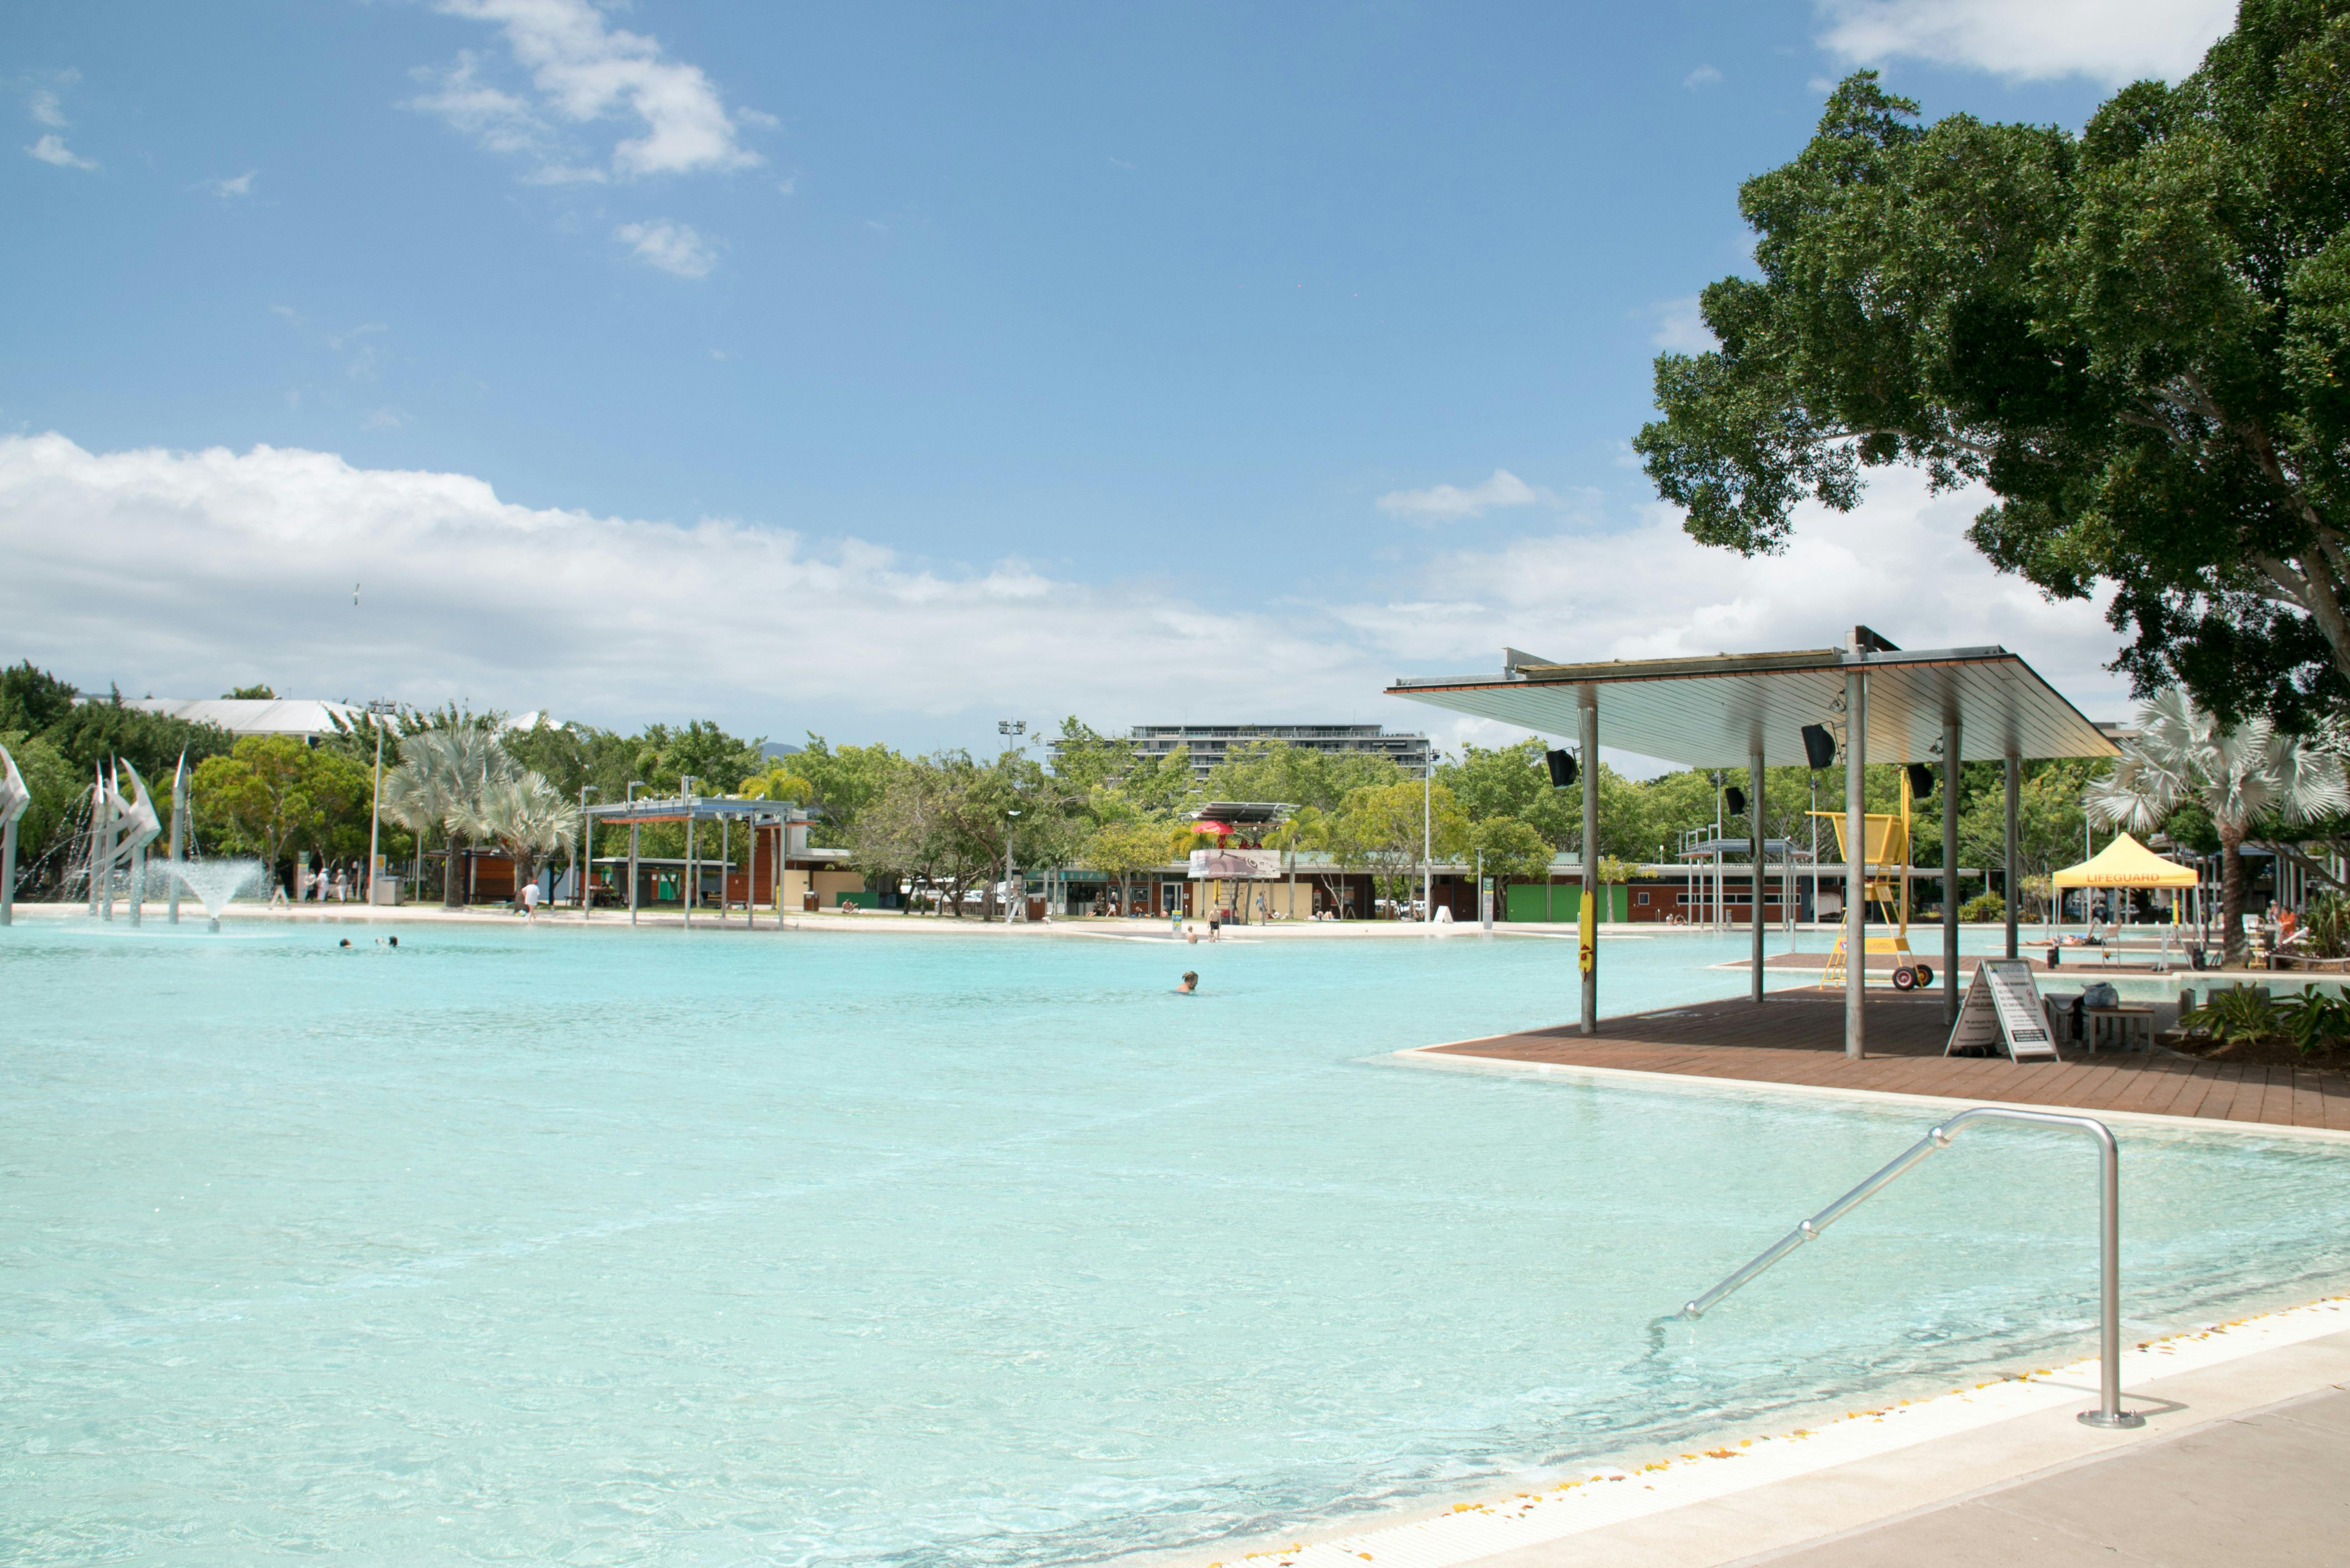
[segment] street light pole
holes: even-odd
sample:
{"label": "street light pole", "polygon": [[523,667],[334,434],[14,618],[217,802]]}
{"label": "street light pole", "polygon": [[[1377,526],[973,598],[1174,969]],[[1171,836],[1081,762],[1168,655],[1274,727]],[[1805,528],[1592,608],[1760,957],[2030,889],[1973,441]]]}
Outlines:
{"label": "street light pole", "polygon": [[[639,826],[631,814],[629,828],[629,919],[632,928],[638,921],[639,877]],[[629,781],[626,790],[626,802],[632,805],[635,789],[646,786],[646,781]]]}
{"label": "street light pole", "polygon": [[[1004,922],[1008,927],[1013,921],[1014,891],[1011,884],[1014,866],[1012,837],[1013,829],[1020,814],[1018,808],[1007,808],[1005,873],[1006,907]],[[1008,740],[1007,751],[1024,750],[1027,727],[1025,720],[1003,720],[998,722],[999,735]],[[1024,897],[1018,900],[1024,905]]]}
{"label": "street light pole", "polygon": [[1420,913],[1424,921],[1432,921],[1432,777],[1435,762],[1432,752],[1423,775],[1423,884]]}
{"label": "street light pole", "polygon": [[1013,911],[1014,894],[1012,884],[1014,870],[1013,834],[1021,813],[1018,807],[1007,808],[1006,856],[1005,867],[1006,907],[1004,922],[1008,927],[1013,921]]}
{"label": "street light pole", "polygon": [[[592,878],[593,850],[594,846],[592,820],[588,816],[587,795],[591,793],[600,794],[599,785],[585,784],[580,791],[580,818],[579,836],[586,839],[586,855],[581,855],[578,841],[576,837],[573,852],[573,877],[576,894],[579,899],[584,924],[590,919],[591,902],[587,878]],[[583,862],[586,875],[583,878]]]}
{"label": "street light pole", "polygon": [[681,775],[681,794],[686,813],[686,835],[685,879],[681,890],[683,926],[690,929],[691,914],[698,878],[695,858],[695,826],[691,784],[702,781],[695,775]]}
{"label": "street light pole", "polygon": [[[370,909],[377,904],[377,881],[380,867],[380,791],[382,777],[383,719],[396,710],[394,704],[382,701],[372,701],[366,706],[375,731],[375,749],[369,866],[366,898]],[[175,887],[173,897],[176,914],[177,890]]]}

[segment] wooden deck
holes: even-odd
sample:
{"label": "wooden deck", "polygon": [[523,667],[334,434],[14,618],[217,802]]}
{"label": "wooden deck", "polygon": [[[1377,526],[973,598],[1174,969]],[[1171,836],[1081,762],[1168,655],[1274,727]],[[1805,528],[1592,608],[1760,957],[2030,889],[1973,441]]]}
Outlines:
{"label": "wooden deck", "polygon": [[1912,1000],[1889,992],[1871,994],[1866,1012],[1868,1058],[1853,1062],[1843,1054],[1844,1000],[1841,992],[1779,991],[1760,1005],[1744,999],[1701,1003],[1601,1021],[1597,1035],[1586,1037],[1572,1025],[1435,1047],[1430,1053],[1716,1078],[2044,1106],[2084,1111],[2121,1111],[2201,1119],[2350,1131],[2350,1073],[2202,1062],[2156,1053],[2085,1054],[2075,1048],[2060,1063],[2014,1063],[2002,1058],[1945,1058],[1941,998]]}

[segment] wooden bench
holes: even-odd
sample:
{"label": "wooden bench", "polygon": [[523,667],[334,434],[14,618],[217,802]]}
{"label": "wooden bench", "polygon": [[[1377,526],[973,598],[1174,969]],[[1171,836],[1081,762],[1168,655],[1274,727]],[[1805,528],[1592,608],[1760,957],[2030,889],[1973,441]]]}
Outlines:
{"label": "wooden bench", "polygon": [[2088,1024],[2088,1048],[2093,1054],[2109,1042],[2116,1050],[2151,1049],[2155,1010],[2151,1006],[2124,1005],[2114,1007],[2091,1007],[2084,1010]]}

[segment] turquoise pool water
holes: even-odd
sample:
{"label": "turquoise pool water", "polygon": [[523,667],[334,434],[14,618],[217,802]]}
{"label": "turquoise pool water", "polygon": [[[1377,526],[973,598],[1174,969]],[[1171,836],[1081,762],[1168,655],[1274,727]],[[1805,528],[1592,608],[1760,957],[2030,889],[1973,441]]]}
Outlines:
{"label": "turquoise pool water", "polygon": [[[1656,1350],[1647,1326],[1917,1136],[1922,1118],[1830,1104],[1408,1070],[1369,1059],[1397,1048],[1565,1019],[1575,1008],[1572,944],[1503,937],[1170,945],[1076,938],[408,928],[400,951],[335,949],[336,929],[244,927],[216,939],[36,920],[0,933],[0,1556],[13,1563],[1031,1563],[1087,1561],[1323,1524],[1864,1389],[1906,1388],[1985,1365],[2023,1365],[2082,1344],[2091,1324],[2095,1235],[2087,1150],[2062,1136],[1987,1127]],[[2350,1157],[2332,1144],[2124,1129],[2126,1314],[2142,1331],[2320,1293],[2350,1274]],[[1693,935],[1607,944],[1609,1011],[1737,992],[1742,938]],[[1182,967],[1203,971],[1203,995],[1170,994]]]}

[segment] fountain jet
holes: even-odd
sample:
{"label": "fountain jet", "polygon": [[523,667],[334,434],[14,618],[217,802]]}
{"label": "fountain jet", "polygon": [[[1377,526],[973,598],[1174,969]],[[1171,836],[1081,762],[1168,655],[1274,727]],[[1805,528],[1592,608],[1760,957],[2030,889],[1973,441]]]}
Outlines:
{"label": "fountain jet", "polygon": [[211,932],[220,930],[220,917],[231,899],[258,880],[264,867],[257,858],[201,861],[170,860],[151,868],[194,896],[205,908]]}

